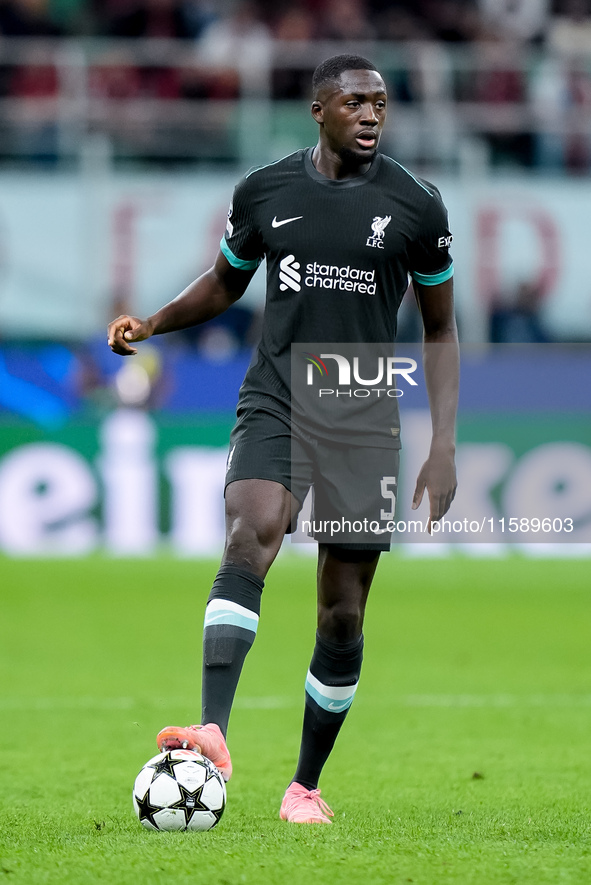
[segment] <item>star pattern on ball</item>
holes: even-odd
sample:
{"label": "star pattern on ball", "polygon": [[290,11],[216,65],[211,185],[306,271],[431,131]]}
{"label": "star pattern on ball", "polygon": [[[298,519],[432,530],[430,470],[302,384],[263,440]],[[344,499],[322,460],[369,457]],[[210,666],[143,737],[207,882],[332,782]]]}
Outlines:
{"label": "star pattern on ball", "polygon": [[170,753],[166,753],[163,759],[160,760],[149,765],[148,767],[154,770],[153,780],[155,780],[157,776],[164,773],[170,775],[173,779],[175,778],[174,767],[186,760],[178,759],[173,760],[170,755]]}
{"label": "star pattern on ball", "polygon": [[219,771],[214,765],[207,757],[203,757],[203,764],[207,771],[206,782],[211,779],[219,775]]}
{"label": "star pattern on ball", "polygon": [[135,797],[138,808],[138,816],[140,823],[144,820],[149,821],[158,830],[158,825],[154,819],[153,815],[160,810],[160,807],[151,804],[149,798],[149,788],[141,800],[137,795]]}
{"label": "star pattern on ball", "polygon": [[191,791],[177,782],[177,786],[181,794],[181,798],[175,803],[168,805],[172,809],[177,808],[181,809],[185,812],[186,822],[186,826],[188,826],[195,812],[211,812],[216,818],[216,823],[219,819],[222,813],[214,811],[201,801],[201,797],[205,784],[198,787],[195,791]]}
{"label": "star pattern on ball", "polygon": [[217,810],[215,810],[209,809],[210,813],[215,817],[216,823],[212,824],[212,829],[219,821],[223,812],[223,809]]}

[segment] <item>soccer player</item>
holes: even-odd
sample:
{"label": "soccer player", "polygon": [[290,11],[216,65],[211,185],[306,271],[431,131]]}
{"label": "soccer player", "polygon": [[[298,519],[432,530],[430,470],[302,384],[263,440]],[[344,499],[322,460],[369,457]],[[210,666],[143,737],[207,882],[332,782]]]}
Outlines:
{"label": "soccer player", "polygon": [[[203,753],[229,778],[233,769],[225,740],[230,712],[243,663],[256,635],[264,580],[314,478],[314,492],[335,510],[344,502],[333,497],[353,485],[360,466],[356,447],[314,438],[290,407],[290,347],[293,342],[394,342],[397,311],[411,276],[424,327],[424,368],[432,419],[432,440],[428,457],[419,474],[412,504],[415,510],[427,489],[432,522],[445,515],[455,494],[455,420],[458,386],[458,354],[446,209],[436,188],[377,151],[388,105],[385,83],[372,62],[357,56],[339,55],[321,63],[314,73],[311,112],[320,129],[318,144],[248,174],[236,187],[216,263],[175,299],[146,320],[121,315],[109,325],[108,340],[113,351],[123,356],[137,353],[135,344],[150,337],[208,321],[240,298],[263,257],[267,263],[267,293],[262,338],[241,388],[236,423],[231,436],[225,492],[227,534],[224,555],[207,603],[204,629],[201,725],[165,727],[156,738],[160,750],[187,747]],[[305,707],[299,762],[281,805],[281,819],[299,823],[330,823],[331,811],[320,795],[317,782],[356,692],[362,662],[364,609],[381,550],[389,549],[388,538],[375,536],[374,543],[319,542],[317,582],[318,620],[316,642],[305,686]],[[398,463],[398,429],[390,427],[388,440],[377,428],[368,428],[373,452],[363,483],[371,492],[373,509],[385,506],[380,479],[395,480]],[[291,474],[294,441],[297,461],[308,464],[309,472]],[[357,501],[345,500],[343,506],[355,509]]]}

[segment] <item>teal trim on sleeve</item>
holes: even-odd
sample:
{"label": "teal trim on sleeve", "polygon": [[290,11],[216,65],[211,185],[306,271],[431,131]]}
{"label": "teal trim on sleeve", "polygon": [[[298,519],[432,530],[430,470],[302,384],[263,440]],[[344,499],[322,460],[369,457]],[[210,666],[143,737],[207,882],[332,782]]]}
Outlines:
{"label": "teal trim on sleeve", "polygon": [[454,273],[453,263],[443,271],[438,273],[429,275],[416,272],[412,272],[412,278],[416,281],[427,286],[432,286],[440,284],[450,279]]}
{"label": "teal trim on sleeve", "polygon": [[395,163],[405,172],[424,190],[432,197],[434,196],[433,192],[431,191],[420,181],[405,167],[401,164],[394,160]]}
{"label": "teal trim on sleeve", "polygon": [[261,259],[248,260],[243,260],[234,255],[223,236],[220,242],[220,249],[228,261],[234,268],[244,270],[255,270],[261,262]]}

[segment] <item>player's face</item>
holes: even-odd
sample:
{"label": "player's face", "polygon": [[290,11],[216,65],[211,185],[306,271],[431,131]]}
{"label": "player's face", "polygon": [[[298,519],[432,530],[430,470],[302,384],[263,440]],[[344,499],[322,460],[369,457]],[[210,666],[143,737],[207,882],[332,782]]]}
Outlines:
{"label": "player's face", "polygon": [[312,106],[312,114],[321,127],[324,139],[328,147],[344,161],[360,165],[370,162],[376,153],[386,116],[387,95],[384,81],[377,71],[353,70],[344,72],[340,75],[336,86],[326,91]]}

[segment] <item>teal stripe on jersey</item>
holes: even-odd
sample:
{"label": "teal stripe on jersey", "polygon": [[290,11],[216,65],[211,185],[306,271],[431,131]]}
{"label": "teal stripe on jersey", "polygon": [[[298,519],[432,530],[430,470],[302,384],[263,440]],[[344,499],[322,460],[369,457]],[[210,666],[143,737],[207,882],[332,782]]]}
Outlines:
{"label": "teal stripe on jersey", "polygon": [[413,279],[422,284],[428,286],[432,286],[437,285],[446,281],[452,277],[454,273],[453,262],[449,267],[440,273],[428,275],[429,274],[423,274],[416,272],[412,272]]}
{"label": "teal stripe on jersey", "polygon": [[256,259],[247,261],[241,259],[234,255],[223,236],[220,243],[220,249],[228,261],[234,268],[244,270],[255,270],[260,264],[262,259]]}
{"label": "teal stripe on jersey", "polygon": [[345,711],[351,706],[358,684],[343,686],[327,686],[323,684],[308,670],[305,686],[306,693],[322,708],[327,711],[334,713],[339,713]]}
{"label": "teal stripe on jersey", "polygon": [[204,629],[210,626],[227,625],[236,626],[250,631],[256,634],[259,620],[257,614],[242,606],[229,600],[215,598],[207,606],[205,614]]}
{"label": "teal stripe on jersey", "polygon": [[431,191],[420,181],[405,167],[397,161],[392,161],[401,168],[405,172],[424,190],[432,197],[434,196],[433,192]]}
{"label": "teal stripe on jersey", "polygon": [[287,155],[277,160],[270,163],[257,166],[252,168],[248,171],[244,177],[246,179],[250,177],[253,174],[257,172],[270,167],[276,165],[284,160],[288,159],[301,151],[298,150]]}

